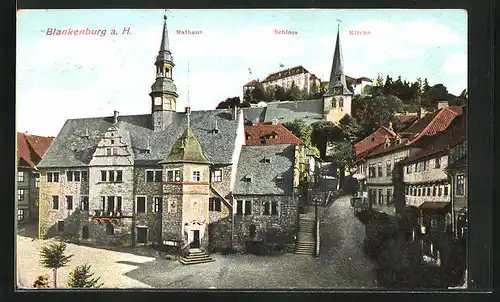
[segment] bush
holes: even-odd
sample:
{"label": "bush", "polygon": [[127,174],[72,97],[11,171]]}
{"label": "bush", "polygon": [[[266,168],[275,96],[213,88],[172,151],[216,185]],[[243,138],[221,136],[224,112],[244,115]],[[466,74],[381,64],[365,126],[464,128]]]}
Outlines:
{"label": "bush", "polygon": [[234,254],[238,252],[232,247],[227,247],[223,249],[222,249],[220,253],[222,254],[220,255],[225,255]]}

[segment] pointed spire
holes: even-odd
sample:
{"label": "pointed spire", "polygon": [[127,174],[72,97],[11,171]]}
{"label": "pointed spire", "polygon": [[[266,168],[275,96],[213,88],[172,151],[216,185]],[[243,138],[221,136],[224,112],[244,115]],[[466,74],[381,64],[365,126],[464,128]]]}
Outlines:
{"label": "pointed spire", "polygon": [[[341,95],[351,94],[353,93],[349,90],[347,88],[344,71],[343,58],[341,50],[340,39],[340,29],[338,29],[336,40],[336,42],[333,59],[332,66],[328,88],[325,96],[343,94]],[[339,28],[341,20],[337,18],[338,24],[338,28]]]}
{"label": "pointed spire", "polygon": [[166,61],[173,62],[173,59],[171,55],[169,44],[168,32],[167,23],[167,16],[165,11],[164,18],[164,23],[163,27],[162,38],[160,48],[158,55],[156,59],[157,62],[162,61]]}

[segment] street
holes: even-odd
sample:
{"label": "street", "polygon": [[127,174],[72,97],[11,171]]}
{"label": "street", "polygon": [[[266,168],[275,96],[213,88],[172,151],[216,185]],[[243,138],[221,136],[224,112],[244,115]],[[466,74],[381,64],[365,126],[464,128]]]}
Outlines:
{"label": "street", "polygon": [[[274,288],[278,289],[307,288],[371,288],[376,287],[372,270],[373,264],[363,255],[362,246],[364,235],[364,226],[353,214],[348,197],[341,197],[334,202],[324,214],[321,226],[321,249],[320,256],[316,258],[307,255],[287,254],[272,256],[259,256],[247,254],[224,255],[212,254],[216,262],[185,266],[178,262],[164,259],[151,248],[122,248],[118,251],[100,248],[68,244],[68,252],[75,255],[67,268],[60,269],[58,283],[63,288],[68,273],[75,265],[87,262],[92,265],[92,271],[101,278],[107,288],[141,287],[166,288],[243,288]],[[50,272],[39,267],[38,250],[44,241],[34,240],[28,237],[18,236],[18,247],[17,254],[19,274],[19,282],[22,287],[29,287],[38,274]]]}

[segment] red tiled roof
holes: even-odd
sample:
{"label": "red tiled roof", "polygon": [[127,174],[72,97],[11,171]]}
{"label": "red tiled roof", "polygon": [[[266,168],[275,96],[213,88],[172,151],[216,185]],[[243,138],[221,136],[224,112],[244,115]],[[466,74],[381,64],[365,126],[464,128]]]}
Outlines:
{"label": "red tiled roof", "polygon": [[246,145],[254,146],[258,146],[263,145],[262,140],[264,140],[266,145],[281,144],[296,144],[298,145],[303,144],[302,140],[297,137],[289,130],[281,124],[265,124],[260,124],[249,126],[245,126],[246,141]]}
{"label": "red tiled roof", "polygon": [[356,157],[360,159],[363,157],[361,155],[374,148],[381,144],[385,143],[387,137],[394,137],[397,135],[393,131],[383,126],[380,127],[374,132],[367,137],[360,141],[354,145]]}
{"label": "red tiled roof", "polygon": [[405,161],[405,163],[411,163],[423,158],[438,154],[438,153],[445,152],[452,146],[456,144],[465,140],[467,134],[465,124],[462,120],[466,118],[465,116],[461,115],[454,120],[447,129],[433,136],[424,138],[420,140],[419,145],[425,146],[424,149],[418,152],[413,156]]}
{"label": "red tiled roof", "polygon": [[41,159],[47,150],[54,139],[54,137],[47,137],[32,135],[21,133],[17,133],[17,149],[18,165],[24,167],[35,168],[38,163]]}
{"label": "red tiled roof", "polygon": [[459,106],[450,106],[441,109],[431,116],[434,116],[432,120],[411,140],[406,144],[410,145],[415,142],[419,139],[424,136],[430,136],[440,132],[446,129],[450,124],[457,116],[462,114],[462,108]]}
{"label": "red tiled roof", "polygon": [[302,73],[309,73],[309,71],[304,68],[304,67],[300,65],[298,66],[297,66],[279,71],[268,75],[262,82],[263,83],[272,81]]}
{"label": "red tiled roof", "polygon": [[427,115],[418,120],[402,132],[401,134],[411,135],[408,141],[403,143],[386,148],[384,145],[379,146],[373,149],[374,150],[365,156],[368,157],[384,154],[408,146],[414,146],[421,138],[432,136],[446,129],[457,116],[462,114],[462,106],[449,106],[451,107],[446,107],[432,114]]}
{"label": "red tiled roof", "polygon": [[407,124],[412,123],[417,120],[418,117],[415,115],[397,115],[396,117],[400,123]]}

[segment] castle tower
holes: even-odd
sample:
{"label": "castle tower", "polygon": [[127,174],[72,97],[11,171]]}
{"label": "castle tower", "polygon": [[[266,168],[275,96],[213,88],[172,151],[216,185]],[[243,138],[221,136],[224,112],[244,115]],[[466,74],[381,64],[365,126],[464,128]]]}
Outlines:
{"label": "castle tower", "polygon": [[170,51],[167,26],[167,17],[165,14],[162,37],[159,53],[156,58],[155,64],[156,68],[156,79],[151,88],[151,92],[150,94],[152,107],[152,118],[154,131],[161,131],[167,128],[171,123],[176,110],[176,98],[178,97],[177,90],[172,77],[172,70],[175,65]]}
{"label": "castle tower", "polygon": [[353,93],[347,88],[344,70],[343,56],[341,51],[339,29],[338,30],[331,71],[329,83],[327,91],[324,95],[324,118],[329,121],[336,123],[343,118],[345,114],[351,114],[351,105]]}
{"label": "castle tower", "polygon": [[163,167],[165,178],[163,187],[165,203],[163,207],[162,234],[163,240],[178,242],[181,247],[186,247],[206,249],[208,245],[209,201],[210,162],[206,158],[198,141],[192,134],[189,123],[190,107],[186,109],[188,122],[186,130],[183,134],[174,144],[170,153],[167,158],[159,162]]}

